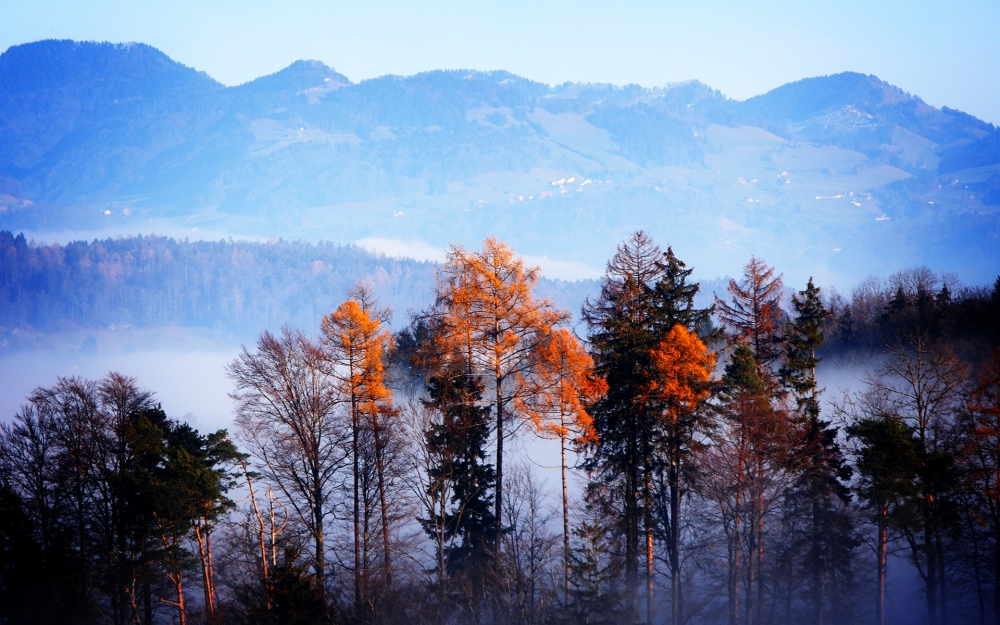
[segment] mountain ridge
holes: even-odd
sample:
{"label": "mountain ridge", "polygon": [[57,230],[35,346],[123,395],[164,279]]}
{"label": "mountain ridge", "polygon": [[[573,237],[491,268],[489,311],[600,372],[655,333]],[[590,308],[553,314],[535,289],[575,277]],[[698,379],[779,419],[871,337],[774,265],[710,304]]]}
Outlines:
{"label": "mountain ridge", "polygon": [[[0,55],[0,227],[35,231],[125,229],[152,222],[175,233],[196,228],[247,235],[338,236],[345,242],[371,237],[422,240],[440,248],[450,241],[470,243],[488,234],[505,235],[527,252],[600,266],[618,237],[636,227],[681,234],[696,252],[727,258],[757,252],[809,268],[832,264],[834,274],[855,276],[874,261],[951,263],[941,268],[984,272],[978,248],[997,238],[996,206],[1000,204],[1000,134],[996,127],[952,108],[937,108],[874,76],[850,72],[800,80],[739,102],[695,80],[657,88],[576,83],[550,86],[502,71],[442,70],[353,81],[319,61],[298,61],[268,76],[229,88],[145,45],[46,41],[12,47]],[[867,249],[885,236],[874,229],[889,230],[901,253],[889,256]],[[940,231],[958,232],[931,253],[921,243],[940,239]],[[854,252],[850,263],[836,256],[842,248]],[[718,267],[718,275],[733,272],[732,263]]]}

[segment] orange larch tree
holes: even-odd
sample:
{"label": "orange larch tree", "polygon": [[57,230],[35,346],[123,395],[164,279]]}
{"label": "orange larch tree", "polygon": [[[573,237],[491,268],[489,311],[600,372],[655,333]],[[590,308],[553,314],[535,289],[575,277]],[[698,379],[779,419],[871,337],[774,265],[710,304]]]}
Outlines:
{"label": "orange larch tree", "polygon": [[369,288],[362,283],[349,292],[350,299],[322,319],[321,328],[332,366],[332,375],[339,383],[341,392],[350,406],[353,473],[353,508],[355,563],[355,600],[357,609],[368,602],[368,562],[362,562],[361,550],[360,435],[363,427],[370,427],[374,438],[374,452],[383,539],[383,563],[386,587],[391,583],[391,553],[389,519],[386,497],[384,454],[385,437],[380,419],[395,414],[390,391],[384,382],[384,358],[394,344],[392,336],[387,324],[391,311],[378,308]]}
{"label": "orange larch tree", "polygon": [[560,442],[562,488],[564,583],[568,593],[570,582],[570,541],[568,488],[567,441],[571,440],[577,447],[596,442],[596,435],[588,408],[604,394],[607,388],[606,382],[595,373],[593,360],[573,334],[566,328],[556,328],[535,352],[534,378],[522,382],[531,391],[518,399],[518,409],[530,417],[535,430],[542,436],[558,438]]}
{"label": "orange larch tree", "polygon": [[[650,395],[660,414],[660,446],[666,456],[669,503],[666,515],[667,550],[671,576],[671,597],[672,623],[683,623],[681,612],[680,565],[680,508],[682,489],[681,479],[682,463],[689,451],[702,415],[705,403],[712,393],[712,375],[716,362],[715,354],[708,349],[696,334],[680,324],[676,324],[663,338],[652,354],[653,375],[651,381]],[[652,545],[647,545],[647,553],[652,554]]]}
{"label": "orange larch tree", "polygon": [[469,252],[459,246],[453,246],[438,277],[435,318],[435,341],[438,353],[465,366],[471,375],[479,375],[492,386],[496,441],[495,533],[494,548],[499,551],[503,497],[503,445],[508,433],[505,429],[508,409],[516,407],[517,400],[530,391],[525,381],[534,375],[535,353],[554,327],[568,319],[568,313],[555,309],[547,299],[537,299],[531,294],[541,272],[538,267],[525,267],[522,259],[509,247],[495,238],[487,238],[479,252]]}

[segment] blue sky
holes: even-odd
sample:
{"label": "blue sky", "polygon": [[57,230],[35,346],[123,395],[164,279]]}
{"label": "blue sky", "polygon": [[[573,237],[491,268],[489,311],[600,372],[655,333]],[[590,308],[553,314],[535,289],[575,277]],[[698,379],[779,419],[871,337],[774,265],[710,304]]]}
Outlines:
{"label": "blue sky", "polygon": [[254,0],[86,0],[0,0],[0,48],[46,38],[145,42],[229,85],[279,70],[298,58],[320,59],[355,81],[389,73],[406,74],[441,68],[504,69],[551,84],[569,80],[658,85],[696,78],[732,97],[743,99],[800,78],[849,70],[874,74],[936,105],[957,108],[996,124],[1000,120],[1000,1],[980,0],[956,3],[893,0],[885,2],[755,2],[721,1],[675,3],[664,1],[428,1],[420,2],[303,0],[277,3]]}

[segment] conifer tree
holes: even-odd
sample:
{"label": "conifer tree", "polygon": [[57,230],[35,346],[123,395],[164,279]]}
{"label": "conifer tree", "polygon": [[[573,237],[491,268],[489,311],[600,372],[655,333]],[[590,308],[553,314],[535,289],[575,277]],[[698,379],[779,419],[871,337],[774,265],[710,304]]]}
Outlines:
{"label": "conifer tree", "polygon": [[889,533],[896,512],[912,497],[918,492],[915,482],[919,466],[918,445],[914,430],[895,414],[884,413],[866,416],[847,428],[848,435],[859,442],[859,447],[856,464],[860,478],[857,488],[858,494],[876,528],[876,625],[884,625]]}
{"label": "conifer tree", "polygon": [[[490,386],[496,446],[495,455],[496,478],[494,504],[495,535],[500,536],[502,519],[504,442],[510,434],[508,419],[518,416],[510,411],[527,391],[524,381],[533,375],[534,353],[554,327],[566,321],[568,313],[555,309],[548,300],[534,298],[533,289],[540,275],[539,267],[527,267],[511,248],[493,237],[487,238],[480,252],[469,252],[458,246],[453,246],[438,278],[435,309],[431,315],[438,368],[447,368],[451,362],[461,362],[471,375],[477,375]],[[500,550],[501,541],[495,540],[493,548]]]}
{"label": "conifer tree", "polygon": [[715,301],[721,321],[731,342],[741,340],[751,348],[759,377],[770,385],[773,377],[772,367],[782,357],[783,345],[781,334],[783,313],[780,307],[780,299],[783,287],[782,275],[775,276],[775,268],[768,266],[762,259],[752,256],[743,269],[743,279],[739,282],[730,278],[728,289],[731,296],[731,304],[716,297]]}
{"label": "conifer tree", "polygon": [[531,417],[534,426],[539,435],[559,438],[560,444],[562,495],[564,584],[569,591],[570,561],[570,536],[567,452],[567,440],[571,440],[578,449],[597,442],[589,409],[606,391],[607,383],[595,374],[593,360],[569,329],[559,328],[552,332],[536,352],[537,363],[531,390],[519,404],[519,408]]}
{"label": "conifer tree", "polygon": [[[479,379],[460,370],[450,369],[430,378],[427,388],[429,399],[424,403],[440,415],[440,421],[431,425],[425,435],[428,450],[438,463],[428,469],[428,489],[432,489],[439,498],[446,493],[451,493],[450,507],[441,518],[420,520],[424,529],[438,547],[437,562],[439,584],[444,585],[452,576],[465,575],[474,579],[489,569],[494,552],[495,521],[491,507],[491,497],[496,478],[493,466],[486,461],[490,430],[489,423],[490,408],[481,404],[483,385]],[[461,541],[457,546],[447,547],[456,536]],[[477,584],[483,585],[481,576]]]}
{"label": "conifer tree", "polygon": [[807,575],[812,616],[816,623],[823,622],[829,576],[836,574],[847,564],[841,556],[846,548],[847,553],[856,545],[849,522],[841,518],[840,508],[850,500],[850,492],[846,484],[852,474],[837,442],[838,429],[820,418],[819,390],[816,379],[816,367],[820,360],[817,353],[824,341],[823,324],[829,315],[821,298],[821,291],[810,278],[805,289],[791,296],[795,317],[785,325],[785,358],[779,372],[782,382],[792,393],[806,431],[801,451],[802,476],[790,495],[790,506],[810,518],[804,566]]}
{"label": "conifer tree", "polygon": [[655,285],[663,277],[662,252],[644,232],[638,231],[621,245],[608,265],[598,298],[592,302],[588,299],[584,306],[583,315],[590,329],[589,339],[593,347],[597,374],[607,381],[608,391],[594,406],[594,427],[598,440],[588,464],[604,481],[621,485],[623,508],[620,520],[625,546],[624,570],[630,610],[634,610],[637,599],[640,523],[649,517],[643,504],[649,502],[647,485],[651,485],[650,463],[656,414],[648,399],[652,373],[651,358],[657,343],[657,309],[653,295]]}

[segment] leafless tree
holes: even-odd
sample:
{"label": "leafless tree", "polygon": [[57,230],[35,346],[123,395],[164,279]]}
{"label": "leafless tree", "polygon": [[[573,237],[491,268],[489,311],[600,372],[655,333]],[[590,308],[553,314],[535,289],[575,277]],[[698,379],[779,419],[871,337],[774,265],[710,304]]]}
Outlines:
{"label": "leafless tree", "polygon": [[226,369],[237,388],[231,395],[236,403],[237,437],[259,461],[263,475],[279,489],[290,509],[311,537],[311,559],[318,585],[325,594],[327,538],[325,528],[334,511],[334,493],[338,486],[337,475],[347,462],[347,443],[349,435],[337,410],[339,399],[335,385],[327,370],[327,357],[322,347],[309,339],[302,332],[285,326],[278,337],[266,331],[259,338],[255,353],[243,348],[241,354]]}

